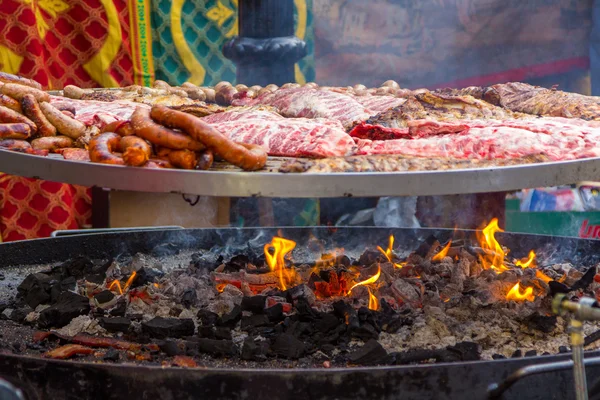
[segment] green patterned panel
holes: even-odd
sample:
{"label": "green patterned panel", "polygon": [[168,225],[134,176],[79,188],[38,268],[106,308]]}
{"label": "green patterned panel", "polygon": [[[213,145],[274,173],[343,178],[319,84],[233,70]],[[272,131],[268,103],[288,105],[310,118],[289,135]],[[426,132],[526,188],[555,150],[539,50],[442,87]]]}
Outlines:
{"label": "green patterned panel", "polygon": [[[235,65],[225,58],[221,52],[223,44],[238,33],[237,24],[238,0],[208,0],[204,1],[192,0],[152,0],[152,31],[155,68],[155,78],[177,85],[189,80],[196,84],[213,85],[223,80],[235,82]],[[307,42],[309,56],[299,62],[299,70],[296,75],[298,81],[313,81],[315,76],[314,65],[314,37],[312,17],[312,0],[295,0],[296,8],[295,20],[298,34]]]}

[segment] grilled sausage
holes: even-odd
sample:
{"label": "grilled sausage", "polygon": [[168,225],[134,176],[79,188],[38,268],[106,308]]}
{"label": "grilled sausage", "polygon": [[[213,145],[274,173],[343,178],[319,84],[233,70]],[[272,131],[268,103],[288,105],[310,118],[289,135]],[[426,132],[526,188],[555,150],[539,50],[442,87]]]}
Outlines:
{"label": "grilled sausage", "polygon": [[125,164],[124,160],[119,156],[112,153],[116,150],[118,150],[121,138],[118,134],[109,132],[95,136],[91,139],[89,145],[89,154],[92,162],[102,163],[116,165],[123,165]]}
{"label": "grilled sausage", "polygon": [[0,105],[8,108],[20,113],[22,113],[22,110],[20,102],[14,99],[13,98],[3,94],[0,94]]}
{"label": "grilled sausage", "polygon": [[8,83],[0,87],[0,92],[17,100],[21,101],[26,94],[31,94],[40,102],[44,101],[49,103],[50,99],[50,95],[43,91],[35,88],[14,83]]}
{"label": "grilled sausage", "polygon": [[107,132],[113,132],[118,134],[121,136],[130,136],[134,134],[130,121],[115,121],[110,123],[104,127],[101,131],[102,133]]}
{"label": "grilled sausage", "polygon": [[198,162],[196,166],[196,169],[201,170],[209,170],[212,165],[214,161],[214,156],[212,150],[208,149],[199,154],[198,158]]}
{"label": "grilled sausage", "polygon": [[198,158],[197,153],[189,150],[174,150],[169,152],[167,156],[169,163],[178,168],[185,169],[194,169],[198,163]]}
{"label": "grilled sausage", "polygon": [[40,103],[40,107],[43,113],[52,125],[54,125],[60,134],[76,139],[85,134],[85,130],[86,128],[84,124],[64,114],[59,110],[47,102]]}
{"label": "grilled sausage", "polygon": [[69,98],[76,99],[82,99],[84,96],[86,92],[85,90],[77,86],[72,85],[68,85],[64,87],[63,92],[64,96]]}
{"label": "grilled sausage", "polygon": [[9,150],[23,151],[28,150],[32,148],[31,144],[25,140],[9,139],[2,139],[4,140],[0,140],[0,147],[2,148],[11,149]]}
{"label": "grilled sausage", "polygon": [[210,88],[204,88],[202,89],[205,95],[205,101],[211,103],[215,103],[216,100],[215,99],[216,93],[214,89]]}
{"label": "grilled sausage", "polygon": [[170,109],[164,106],[153,106],[150,113],[152,119],[165,126],[172,128],[179,129],[187,133],[193,138],[202,143],[211,150],[218,156],[230,163],[246,170],[258,170],[265,166],[267,159],[267,153],[262,147],[254,145],[239,144],[232,141],[225,136],[220,132],[200,119],[189,114]]}
{"label": "grilled sausage", "polygon": [[0,106],[0,123],[21,123],[26,124],[30,127],[30,131],[34,134],[37,130],[37,127],[33,121],[21,114],[11,109],[6,107]]}
{"label": "grilled sausage", "polygon": [[38,136],[45,137],[56,136],[57,131],[55,126],[51,124],[41,110],[38,102],[33,95],[29,94],[24,96],[21,102],[23,113],[35,124],[37,128],[37,132]]}
{"label": "grilled sausage", "polygon": [[73,147],[73,140],[66,136],[53,136],[49,137],[42,137],[35,139],[31,142],[32,147],[37,150],[48,150],[54,152],[58,149]]}
{"label": "grilled sausage", "polygon": [[7,83],[13,83],[23,85],[37,89],[42,89],[42,85],[36,81],[15,75],[3,72],[0,72],[0,82]]}
{"label": "grilled sausage", "polygon": [[29,138],[31,134],[31,129],[29,125],[24,123],[2,123],[0,126],[0,139],[20,139],[24,140]]}
{"label": "grilled sausage", "polygon": [[141,166],[147,163],[152,153],[152,148],[145,140],[136,136],[126,136],[121,138],[119,148],[122,154],[122,158],[126,165],[135,166]]}
{"label": "grilled sausage", "polygon": [[154,122],[150,117],[150,111],[144,108],[138,107],[131,116],[131,125],[135,134],[140,137],[156,145],[176,150],[181,150],[186,149],[194,151],[199,151],[205,149],[205,146],[200,142],[183,133],[177,132],[162,126]]}

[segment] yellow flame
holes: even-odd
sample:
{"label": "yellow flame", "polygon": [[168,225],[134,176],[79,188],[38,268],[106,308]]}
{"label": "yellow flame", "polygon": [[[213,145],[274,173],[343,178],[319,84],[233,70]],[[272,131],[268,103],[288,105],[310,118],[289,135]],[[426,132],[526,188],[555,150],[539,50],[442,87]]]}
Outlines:
{"label": "yellow flame", "polygon": [[518,283],[507,293],[506,298],[507,300],[524,301],[528,301],[532,302],[535,300],[535,296],[533,294],[533,288],[528,286],[522,294],[520,288],[520,284]]}
{"label": "yellow flame", "polygon": [[119,293],[120,294],[122,295],[123,294],[123,290],[122,289],[119,281],[118,280],[114,280],[109,286],[108,289],[112,291],[115,285]]}
{"label": "yellow flame", "polygon": [[124,290],[127,291],[130,286],[135,278],[137,274],[135,270],[130,276],[126,282],[124,286]]}
{"label": "yellow flame", "polygon": [[403,263],[393,263],[393,260],[392,262],[393,250],[394,240],[395,240],[393,235],[390,235],[389,239],[388,248],[385,250],[379,246],[377,246],[377,249],[385,256],[387,260],[393,264],[395,268],[399,268],[400,269],[404,267]]}
{"label": "yellow flame", "polygon": [[500,232],[504,232],[498,225],[498,219],[494,218],[481,232],[477,232],[478,240],[482,249],[488,252],[488,254],[480,255],[480,260],[485,270],[486,269],[493,269],[499,272],[505,271],[509,269],[504,264],[504,260],[505,254],[501,246],[495,238],[495,233]]}
{"label": "yellow flame", "polygon": [[539,270],[536,270],[536,277],[541,280],[545,282],[546,283],[550,283],[548,282],[552,281],[552,278],[551,278]]}
{"label": "yellow flame", "polygon": [[372,292],[370,288],[366,288],[368,289],[369,297],[369,301],[368,308],[371,310],[375,310],[375,311],[379,309],[379,302],[377,298]]}
{"label": "yellow flame", "polygon": [[531,267],[536,257],[536,253],[532,249],[529,253],[528,259],[526,262],[522,262],[521,260],[516,261],[515,265],[525,269]]}
{"label": "yellow flame", "polygon": [[[295,282],[295,269],[291,269],[285,268],[285,256],[295,248],[297,242],[280,237],[273,237],[272,241],[264,246],[264,252],[267,263],[270,269],[279,275],[280,289],[285,290],[287,289],[289,284]],[[273,249],[273,254],[269,253],[271,248]]]}
{"label": "yellow flame", "polygon": [[445,257],[447,256],[449,249],[452,243],[452,240],[449,240],[449,241],[443,249],[438,253],[434,256],[432,257],[432,261],[440,261]]}
{"label": "yellow flame", "polygon": [[374,283],[379,279],[381,272],[380,266],[378,266],[378,270],[376,274],[369,278],[363,281],[359,282],[355,284],[349,289],[348,294],[349,295],[350,295],[353,289],[358,286],[364,285],[368,285]]}
{"label": "yellow flame", "polygon": [[115,286],[121,296],[124,292],[127,292],[137,274],[134,270],[124,285],[125,286],[121,286],[121,282],[119,280],[115,280],[110,283],[108,287],[109,290],[113,290]]}

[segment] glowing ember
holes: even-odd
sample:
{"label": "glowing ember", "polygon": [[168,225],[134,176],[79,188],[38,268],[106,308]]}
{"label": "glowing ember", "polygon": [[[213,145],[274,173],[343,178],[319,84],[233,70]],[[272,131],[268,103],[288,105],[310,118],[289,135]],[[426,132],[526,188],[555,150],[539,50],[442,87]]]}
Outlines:
{"label": "glowing ember", "polygon": [[447,256],[449,250],[452,243],[452,240],[450,240],[446,245],[439,253],[432,257],[432,261],[440,261],[445,257]]}
{"label": "glowing ember", "polygon": [[216,285],[216,290],[220,293],[221,293],[225,290],[223,289],[228,285],[224,283],[221,283]]}
{"label": "glowing ember", "polygon": [[533,294],[533,288],[528,286],[522,294],[520,288],[520,284],[518,283],[507,293],[506,298],[507,300],[524,301],[528,301],[532,302],[535,300],[535,296]]}
{"label": "glowing ember", "polygon": [[[289,269],[285,267],[285,256],[295,248],[297,242],[280,237],[274,237],[271,242],[264,246],[264,252],[266,259],[266,261],[270,269],[278,274],[279,278],[280,288],[282,290],[287,290],[288,286],[295,281],[295,269],[293,268]],[[273,249],[273,254],[268,250]]]}
{"label": "glowing ember", "polygon": [[379,302],[377,298],[372,292],[370,288],[366,288],[368,289],[369,297],[369,301],[368,308],[371,310],[375,310],[375,311],[379,309]]}
{"label": "glowing ember", "polygon": [[505,253],[502,247],[495,238],[495,233],[500,232],[504,232],[498,225],[498,219],[494,218],[481,232],[477,232],[477,238],[481,247],[486,254],[484,255],[480,255],[480,260],[484,269],[493,269],[499,272],[505,271],[508,269],[504,264]]}
{"label": "glowing ember", "polygon": [[394,237],[393,235],[390,235],[389,240],[388,247],[385,251],[379,246],[377,246],[377,249],[386,257],[389,262],[393,263],[394,267],[397,268],[401,269],[404,265],[403,263],[394,263],[392,260],[393,253]]}
{"label": "glowing ember", "polygon": [[115,280],[111,282],[111,283],[108,287],[109,290],[113,291],[113,289],[115,286],[117,290],[120,295],[124,294],[122,289],[119,281],[117,280]]}
{"label": "glowing ember", "polygon": [[347,294],[350,295],[352,291],[355,287],[363,285],[367,285],[375,283],[379,278],[381,273],[381,269],[378,265],[378,270],[376,274],[372,276],[372,277],[365,280],[357,283],[350,288]]}
{"label": "glowing ember", "polygon": [[521,267],[521,268],[525,268],[534,267],[535,265],[532,266],[535,260],[536,254],[532,249],[529,254],[528,259],[526,262],[522,262],[521,260],[516,261],[515,265]]}
{"label": "glowing ember", "polygon": [[125,286],[121,286],[121,282],[119,280],[115,280],[110,283],[108,287],[109,290],[114,291],[114,287],[116,289],[120,295],[128,291],[129,288],[133,282],[137,274],[135,270],[129,277],[124,285]]}

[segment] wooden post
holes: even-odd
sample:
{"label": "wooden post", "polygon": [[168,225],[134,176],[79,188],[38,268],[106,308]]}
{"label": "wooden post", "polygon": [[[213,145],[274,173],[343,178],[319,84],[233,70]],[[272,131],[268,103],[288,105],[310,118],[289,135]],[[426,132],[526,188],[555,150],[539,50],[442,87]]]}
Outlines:
{"label": "wooden post", "polygon": [[234,38],[223,46],[223,54],[234,62],[237,68],[237,81],[249,86],[275,84],[280,85],[295,81],[294,64],[306,55],[306,46],[305,42],[294,36],[294,0],[239,0],[239,14],[238,23],[240,36]]}

